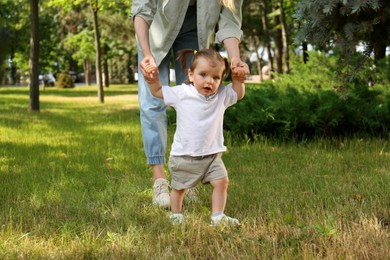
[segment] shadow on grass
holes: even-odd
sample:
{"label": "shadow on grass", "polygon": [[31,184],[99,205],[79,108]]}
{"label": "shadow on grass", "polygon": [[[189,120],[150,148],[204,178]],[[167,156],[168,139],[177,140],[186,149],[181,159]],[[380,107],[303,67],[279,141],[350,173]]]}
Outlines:
{"label": "shadow on grass", "polygon": [[[14,223],[14,228],[21,228],[25,231],[36,229],[36,222],[46,226],[46,232],[57,232],[60,225],[72,226],[82,232],[85,226],[99,225],[105,222],[107,226],[118,226],[118,216],[114,214],[117,208],[129,207],[128,203],[132,201],[123,201],[123,198],[136,195],[142,197],[142,185],[138,185],[137,191],[133,194],[127,192],[126,196],[122,196],[125,191],[123,187],[123,182],[130,186],[134,186],[134,183],[130,183],[127,175],[119,169],[111,169],[109,165],[103,161],[100,154],[87,154],[83,156],[72,156],[69,145],[49,146],[51,145],[37,144],[31,145],[7,142],[2,144],[5,154],[2,155],[2,160],[7,162],[8,171],[1,170],[2,182],[0,196],[2,207],[13,214],[1,214],[2,223],[13,223],[12,218],[22,221],[24,226],[17,226],[21,223]],[[146,200],[141,198],[133,198],[134,204],[130,206],[135,208],[140,202]],[[133,218],[142,220],[143,216],[133,213]],[[123,216],[122,223],[127,221],[128,216]],[[141,220],[139,225],[143,225]]]}
{"label": "shadow on grass", "polygon": [[[138,143],[140,134],[137,127],[139,123],[139,112],[135,109],[116,109],[105,112],[88,108],[67,108],[64,104],[63,111],[57,112],[31,113],[23,112],[17,116],[9,110],[5,110],[0,120],[5,127],[22,133],[22,139],[15,138],[1,142],[0,161],[0,176],[2,176],[2,187],[0,191],[0,199],[7,210],[0,214],[3,223],[12,223],[12,218],[23,220],[23,230],[34,229],[36,223],[46,224],[48,231],[59,232],[59,226],[72,226],[74,230],[82,231],[85,226],[98,226],[103,223],[116,229],[121,225],[126,226],[131,212],[136,225],[143,225],[143,213],[135,213],[139,203],[151,200],[142,192],[149,183],[140,173],[146,172],[143,151]],[[128,214],[118,219],[118,207]],[[3,213],[12,210],[12,216]],[[32,136],[25,136],[30,132]]]}

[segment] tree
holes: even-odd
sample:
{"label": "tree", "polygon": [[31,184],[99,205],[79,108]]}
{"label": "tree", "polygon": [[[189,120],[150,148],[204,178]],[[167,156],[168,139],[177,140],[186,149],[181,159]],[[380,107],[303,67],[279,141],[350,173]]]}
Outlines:
{"label": "tree", "polygon": [[286,19],[285,6],[284,2],[283,0],[279,0],[280,16],[281,27],[282,37],[283,46],[284,66],[284,71],[285,73],[289,73],[290,72],[289,59],[289,44],[290,46],[289,37],[289,33]]}
{"label": "tree", "polygon": [[280,20],[280,10],[278,4],[273,4],[272,7],[272,14],[274,26],[273,30],[274,34],[273,33],[274,37],[273,36],[275,47],[274,51],[275,65],[275,71],[280,74],[284,73],[283,72],[283,47],[282,34]]}
{"label": "tree", "polygon": [[72,58],[76,60],[79,64],[83,66],[85,81],[88,86],[92,85],[91,84],[91,62],[95,55],[95,51],[93,41],[93,34],[88,28],[84,28],[82,31],[76,34],[69,34],[65,42],[64,47],[72,53]]}
{"label": "tree", "polygon": [[30,4],[26,5],[24,0],[0,0],[0,32],[1,36],[0,47],[0,82],[2,82],[5,77],[7,80],[10,74],[11,84],[15,85],[19,83],[20,74],[17,67],[24,67],[26,74],[28,70],[29,51],[30,23]]}
{"label": "tree", "polygon": [[101,70],[102,68],[101,63],[102,49],[101,51],[100,36],[98,18],[98,12],[100,8],[99,5],[99,0],[89,0],[90,8],[93,15],[94,32],[95,38],[96,61],[95,63],[96,73],[96,77],[98,88],[98,97],[100,102],[104,104],[104,92],[102,78],[102,74]]}
{"label": "tree", "polygon": [[294,33],[293,27],[294,21],[288,18],[294,8],[295,4],[295,0],[272,0],[272,13],[269,13],[268,16],[273,19],[274,25],[272,29],[273,33],[273,39],[275,47],[274,51],[275,69],[276,73],[289,73],[290,71],[289,61],[290,57],[289,52],[290,40],[290,35]]}
{"label": "tree", "polygon": [[100,32],[101,28],[99,22],[99,13],[109,9],[112,13],[119,12],[125,12],[125,10],[129,10],[131,5],[131,0],[75,0],[71,1],[61,0],[50,0],[52,5],[56,5],[61,7],[64,11],[65,14],[78,6],[84,8],[88,6],[91,12],[92,16],[94,36],[95,50],[95,63],[96,77],[98,88],[98,97],[100,102],[103,103],[104,101],[104,92],[102,78],[102,58],[103,58],[101,45],[101,34]]}
{"label": "tree", "polygon": [[[136,70],[135,66],[137,62],[137,54],[136,56],[137,49],[134,35],[135,35],[131,20],[128,18],[128,14],[124,12],[110,10],[110,12],[107,10],[100,15],[100,22],[102,43],[104,52],[103,55],[103,68],[106,67],[104,70],[104,81],[110,79],[114,82],[127,82],[131,83],[134,82],[134,70]],[[107,81],[104,85],[108,84]]]}
{"label": "tree", "polygon": [[243,5],[243,27],[246,43],[250,51],[255,51],[257,56],[257,69],[259,72],[261,80],[262,76],[261,72],[263,64],[263,54],[266,53],[268,58],[268,65],[270,70],[279,73],[290,73],[289,60],[290,40],[294,35],[295,31],[294,22],[291,17],[291,14],[295,7],[297,0],[246,0]]}
{"label": "tree", "polygon": [[[269,23],[268,18],[268,5],[267,0],[261,0],[260,7],[261,5],[261,16],[263,29],[264,33],[265,43],[265,47],[267,51],[270,68],[271,72],[272,71],[274,70],[273,59],[273,55],[271,49],[271,36]],[[258,72],[261,73],[261,72],[262,71]]]}
{"label": "tree", "polygon": [[[91,11],[93,18],[95,46],[95,61],[96,77],[98,88],[98,98],[101,103],[104,103],[104,91],[102,83],[101,66],[101,57],[100,38],[98,18],[98,12],[100,8],[99,0],[88,0],[88,3],[85,2],[85,0],[75,0],[71,1],[59,0],[50,0],[50,5],[57,6],[61,7],[64,13],[65,14],[73,10],[73,8],[80,6],[84,8],[87,4]],[[107,2],[105,1],[101,0],[101,2]],[[112,0],[108,2],[113,2]]]}
{"label": "tree", "polygon": [[385,57],[385,49],[390,43],[390,1],[386,0],[352,0],[348,1],[342,0],[300,0],[297,6],[294,16],[301,25],[296,41],[301,42],[305,41],[325,50],[335,48],[342,50],[346,54],[355,52],[357,44],[365,43],[367,55],[373,52],[376,61]]}
{"label": "tree", "polygon": [[[96,62],[95,66],[96,70],[96,76],[98,88],[98,93],[99,101],[103,103],[104,101],[104,94],[102,74],[102,53],[100,33],[98,13],[107,9],[115,10],[121,10],[115,8],[123,8],[127,3],[129,8],[132,1],[126,0],[121,1],[105,0],[89,0],[90,9],[93,15],[93,19],[95,39],[96,58]],[[108,80],[108,69],[105,69],[105,78]],[[107,65],[107,63],[104,64]],[[108,81],[107,82],[108,87]]]}
{"label": "tree", "polygon": [[30,51],[30,60],[29,64],[30,72],[30,98],[29,111],[38,111],[38,113],[40,109],[39,102],[39,70],[38,66],[39,58],[39,9],[38,11],[39,5],[39,0],[30,0],[31,25]]}

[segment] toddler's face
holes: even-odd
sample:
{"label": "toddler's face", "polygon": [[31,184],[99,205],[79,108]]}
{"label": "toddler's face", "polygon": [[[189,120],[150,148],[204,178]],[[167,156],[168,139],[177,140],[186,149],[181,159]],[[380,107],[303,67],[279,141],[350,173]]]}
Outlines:
{"label": "toddler's face", "polygon": [[199,93],[205,96],[209,96],[215,93],[218,89],[221,83],[224,69],[224,64],[210,62],[207,58],[200,57],[197,62],[197,64],[194,70],[188,70],[188,74],[190,82],[192,82]]}

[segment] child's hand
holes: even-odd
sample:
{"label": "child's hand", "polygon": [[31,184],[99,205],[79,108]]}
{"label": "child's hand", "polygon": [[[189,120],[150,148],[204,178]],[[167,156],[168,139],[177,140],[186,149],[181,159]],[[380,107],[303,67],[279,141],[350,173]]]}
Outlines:
{"label": "child's hand", "polygon": [[235,67],[237,68],[232,69],[232,80],[236,80],[240,82],[240,83],[244,83],[247,78],[248,73],[247,73],[245,69],[240,67]]}
{"label": "child's hand", "polygon": [[244,82],[249,74],[249,68],[247,64],[238,59],[232,59],[231,65],[232,75],[232,80],[236,80],[240,82],[240,83],[244,83]]}
{"label": "child's hand", "polygon": [[156,79],[158,78],[159,70],[158,72],[158,67],[153,64],[146,64],[145,66],[145,70],[147,73],[146,72],[146,77],[152,79]]}
{"label": "child's hand", "polygon": [[159,79],[158,77],[159,73],[158,68],[153,57],[151,56],[146,56],[148,57],[144,57],[140,64],[140,69],[146,81],[146,82],[151,83],[157,82]]}
{"label": "child's hand", "polygon": [[159,72],[157,67],[152,67],[148,69],[148,74],[144,76],[145,81],[149,84],[154,84],[159,82]]}

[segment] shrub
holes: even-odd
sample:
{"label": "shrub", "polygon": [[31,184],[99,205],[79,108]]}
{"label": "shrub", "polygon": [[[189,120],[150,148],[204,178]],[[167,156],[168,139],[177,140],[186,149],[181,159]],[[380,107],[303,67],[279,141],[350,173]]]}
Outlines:
{"label": "shrub", "polygon": [[56,86],[59,88],[74,88],[75,86],[74,81],[70,74],[67,71],[63,71],[58,74],[57,75]]}
{"label": "shrub", "polygon": [[385,89],[371,89],[366,86],[356,86],[341,94],[338,89],[332,90],[325,90],[319,89],[315,91],[301,90],[290,87],[285,88],[269,83],[258,86],[247,86],[247,92],[245,98],[226,111],[224,124],[226,130],[235,135],[251,137],[258,135],[270,136],[276,138],[288,139],[293,138],[311,138],[319,136],[325,137],[344,136],[358,134],[366,134],[376,136],[385,136],[389,134],[390,118],[390,96]]}
{"label": "shrub", "polygon": [[[291,60],[292,74],[278,75],[274,81],[267,81],[257,85],[247,84],[245,98],[226,111],[225,120],[225,129],[235,135],[251,137],[258,135],[271,136],[277,138],[311,138],[319,136],[328,137],[354,135],[388,136],[390,128],[390,90],[387,86],[390,78],[388,70],[390,63],[389,59],[385,59],[374,66],[372,60],[359,53],[351,54],[346,61],[336,53],[329,55],[317,52],[310,52],[309,62],[304,64],[293,56]],[[376,83],[372,87],[368,87],[372,80]]]}

